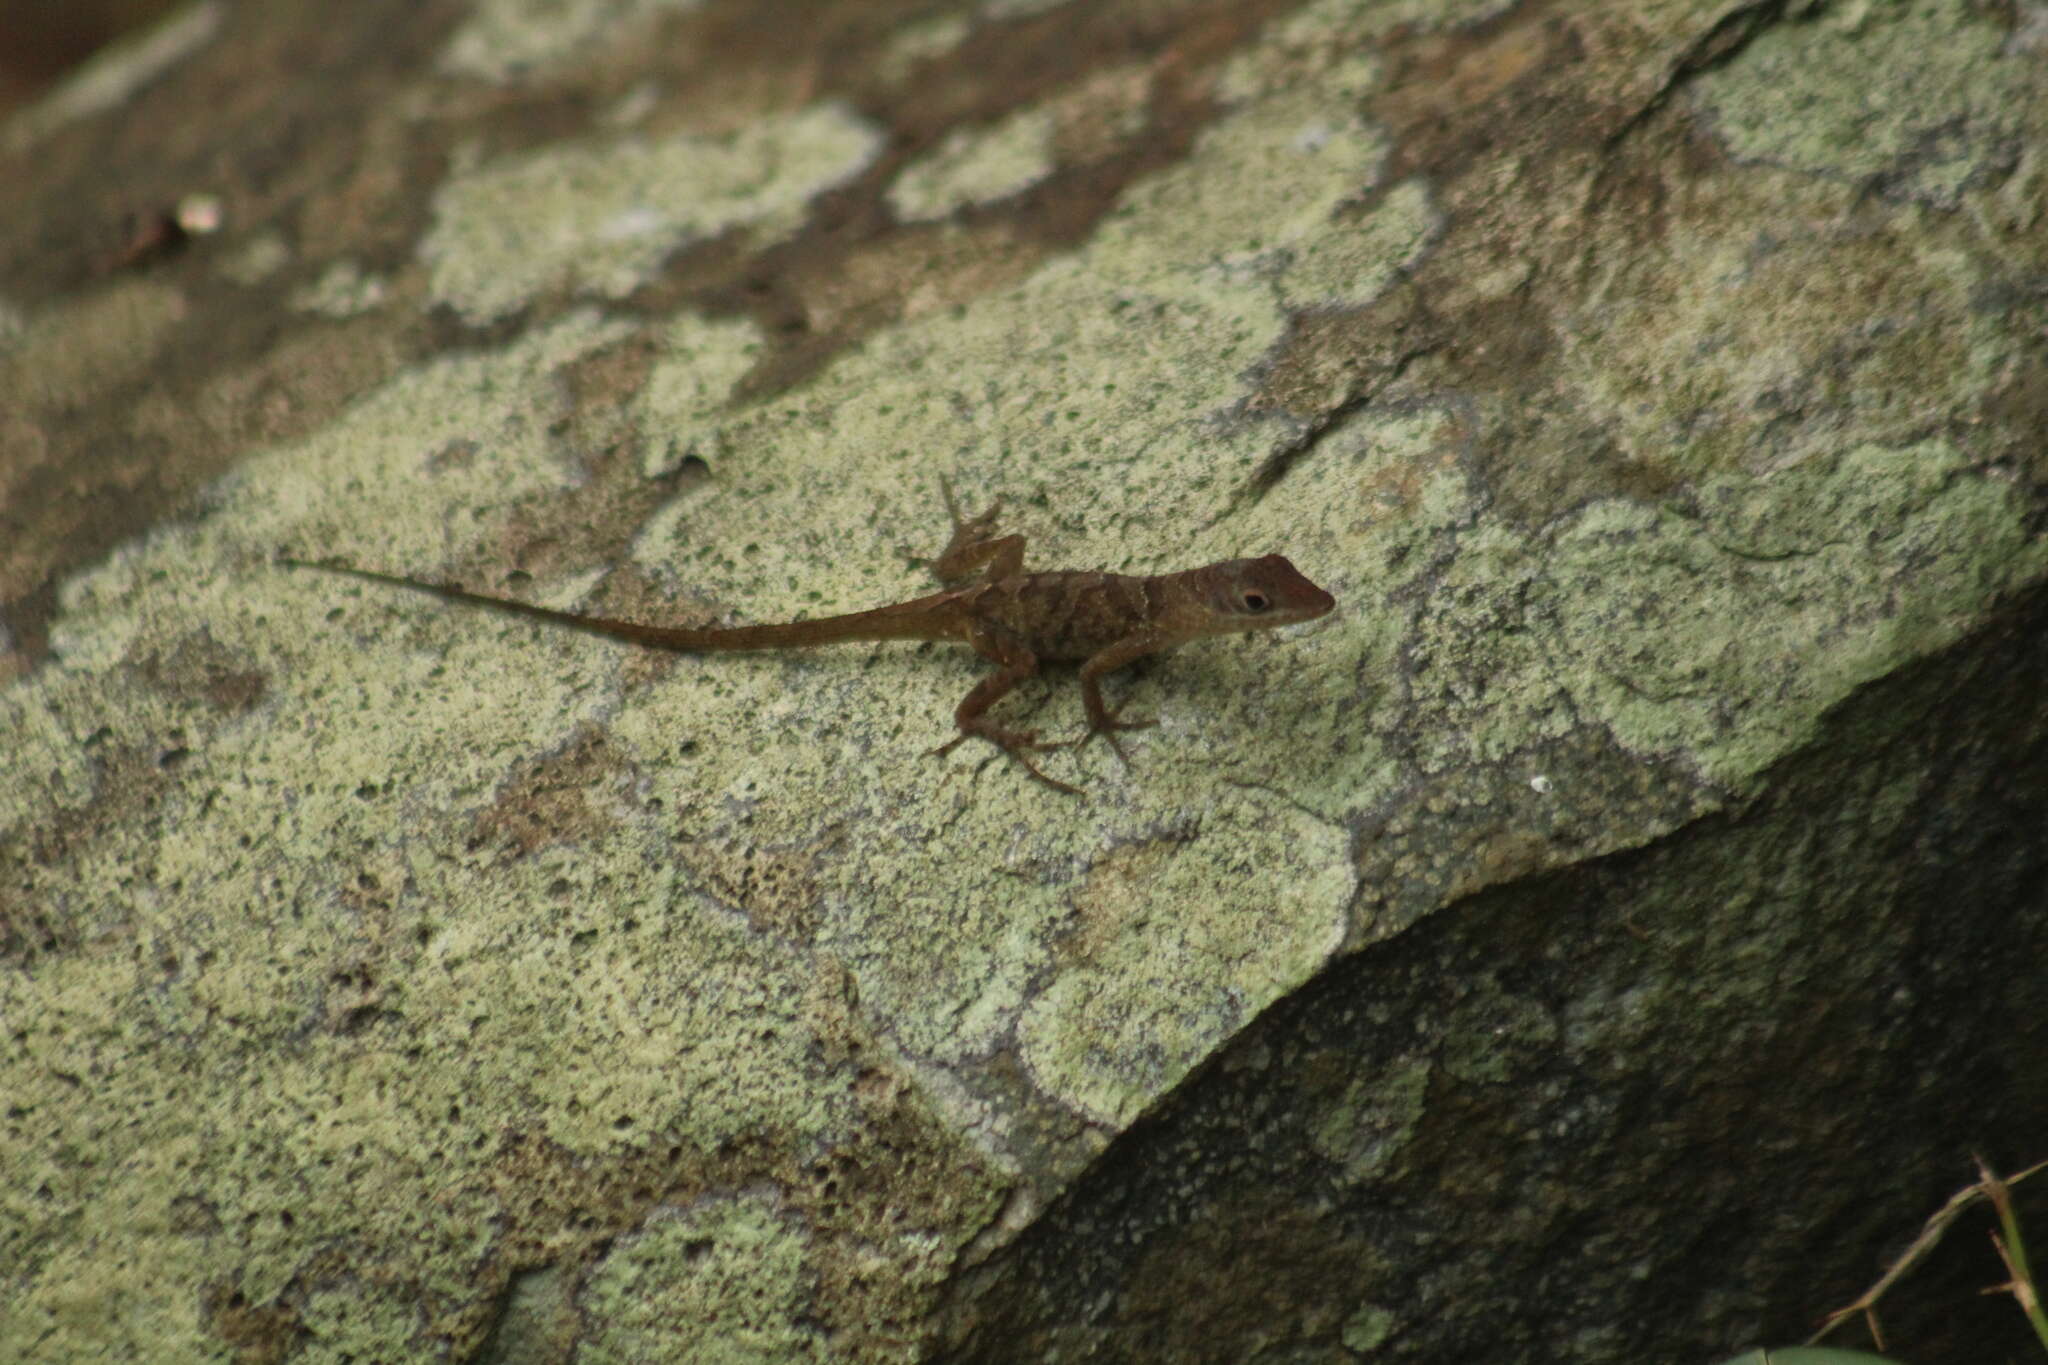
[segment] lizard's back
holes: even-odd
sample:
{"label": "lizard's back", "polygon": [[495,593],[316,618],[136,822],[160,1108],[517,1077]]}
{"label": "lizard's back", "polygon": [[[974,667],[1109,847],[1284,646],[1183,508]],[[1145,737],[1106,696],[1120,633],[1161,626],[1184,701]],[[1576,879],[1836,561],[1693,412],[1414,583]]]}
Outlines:
{"label": "lizard's back", "polygon": [[1081,571],[1047,571],[1014,575],[971,589],[970,614],[1022,643],[1038,659],[1084,660],[1141,630],[1164,610],[1159,579],[1110,573]]}

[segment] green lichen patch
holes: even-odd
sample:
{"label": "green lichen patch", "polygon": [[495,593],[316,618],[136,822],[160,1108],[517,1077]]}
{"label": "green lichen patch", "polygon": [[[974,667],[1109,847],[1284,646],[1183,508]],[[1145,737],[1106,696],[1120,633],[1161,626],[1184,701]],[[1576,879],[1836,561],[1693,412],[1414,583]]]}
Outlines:
{"label": "green lichen patch", "polygon": [[386,285],[381,279],[366,273],[357,262],[344,260],[333,263],[315,282],[293,292],[289,301],[292,307],[334,318],[347,317],[371,311],[382,305],[386,294]]}
{"label": "green lichen patch", "polygon": [[1308,72],[1323,80],[1332,69],[1357,69],[1372,61],[1370,40],[1399,29],[1438,31],[1470,25],[1511,8],[1510,0],[1310,0],[1271,23],[1261,42],[1234,56],[1225,89],[1229,93],[1298,86]]}
{"label": "green lichen patch", "polygon": [[1032,1002],[1017,1027],[1021,1052],[1041,1087],[1101,1121],[1121,1127],[1259,1010],[1304,981],[1341,942],[1352,885],[1341,832],[1295,812],[1258,805],[1254,814],[1219,803],[1214,824],[1170,839],[1118,848],[1097,861],[1072,897],[1074,919],[1060,945],[1069,962]]}
{"label": "green lichen patch", "polygon": [[1339,206],[1371,186],[1387,152],[1384,136],[1361,117],[1332,115],[1333,89],[1311,84],[1245,103],[1203,132],[1190,162],[1134,185],[1120,211],[1108,219],[1082,258],[1104,273],[1182,276],[1192,270],[1219,273],[1231,281],[1213,286],[1220,296],[1251,286],[1257,276],[1285,275],[1297,252],[1312,255],[1350,237],[1349,225],[1336,217]]}
{"label": "green lichen patch", "polygon": [[1363,1305],[1344,1323],[1340,1338],[1344,1346],[1351,1351],[1362,1353],[1368,1352],[1379,1346],[1392,1332],[1399,1323],[1398,1315],[1387,1309],[1373,1305]]}
{"label": "green lichen patch", "polygon": [[1415,701],[1430,716],[1422,753],[1428,772],[1501,758],[1594,719],[1637,754],[1684,755],[1713,783],[1740,788],[1807,738],[1821,713],[1862,683],[1951,640],[2005,591],[2039,572],[2045,559],[2010,488],[1963,471],[1955,448],[1936,441],[1893,449],[1866,447],[1768,477],[1732,476],[1703,485],[1697,500],[1660,510],[1618,500],[1588,507],[1545,546],[1491,522],[1458,539],[1456,557],[1441,571],[1406,656],[1418,674]]}
{"label": "green lichen patch", "polygon": [[898,81],[915,71],[920,64],[937,58],[957,47],[970,34],[972,26],[969,17],[963,14],[941,12],[931,16],[901,25],[885,40],[877,63],[878,71],[891,81]]}
{"label": "green lichen patch", "polygon": [[1637,752],[1687,751],[1713,782],[1741,787],[1810,736],[1822,711],[1858,686],[1957,639],[2005,591],[2042,572],[2048,552],[2029,532],[2011,487],[1964,472],[1961,454],[1943,441],[1891,449],[1864,447],[1762,480],[1734,476],[1702,487],[1695,516],[1614,505],[1590,510],[1559,539],[1556,558],[1544,572],[1560,631],[1555,643],[1578,700]]}
{"label": "green lichen patch", "polygon": [[1881,182],[1892,191],[1953,209],[1966,188],[2010,168],[2023,127],[2014,114],[2036,95],[2025,55],[2002,51],[2004,20],[1953,0],[1862,0],[1819,8],[1803,21],[1774,24],[1745,49],[1742,59],[1707,72],[1693,88],[1700,107],[1737,157],[1858,182]]}
{"label": "green lichen patch", "polygon": [[[655,419],[657,438],[647,441],[642,474],[651,479],[674,473],[686,459],[696,459],[708,464],[724,455],[719,433],[735,386],[746,376],[763,347],[758,327],[739,319],[707,319],[695,314],[683,314],[672,322],[662,337],[657,360],[650,370],[640,400],[648,417]],[[679,502],[673,506],[678,512],[686,505]]]}
{"label": "green lichen patch", "polygon": [[488,0],[473,6],[464,22],[451,33],[438,64],[448,73],[503,83],[540,67],[566,63],[611,36],[650,26],[658,17],[699,7],[700,0],[533,0]]}
{"label": "green lichen patch", "polygon": [[578,1360],[625,1365],[654,1358],[722,1365],[770,1364],[831,1358],[828,1343],[816,1327],[802,1325],[810,1295],[807,1235],[764,1199],[742,1196],[664,1213],[618,1243],[589,1276],[579,1302],[588,1325],[579,1343]]}
{"label": "green lichen patch", "polygon": [[[1921,434],[1930,412],[1971,401],[2011,351],[2007,322],[1979,305],[1985,266],[1974,254],[1903,245],[1888,234],[1838,236],[1785,221],[1783,232],[1757,229],[1759,215],[1800,212],[1816,217],[1842,211],[1840,189],[1771,171],[1689,189],[1689,211],[1667,229],[1664,250],[1622,257],[1595,307],[1576,316],[1559,338],[1557,378],[1570,385],[1596,428],[1604,459],[1634,466],[1667,485],[1724,471],[1757,470],[1835,452],[1847,438],[1895,443]],[[1905,230],[1913,209],[1872,210]],[[1818,405],[1832,414],[1826,424],[1794,420]]]}
{"label": "green lichen patch", "polygon": [[454,177],[435,196],[433,226],[420,246],[435,297],[476,325],[507,316],[545,292],[558,289],[619,298],[648,281],[667,254],[691,242],[743,227],[763,245],[797,226],[809,196],[860,171],[878,151],[880,134],[842,107],[818,106],[790,113],[763,116],[730,136],[679,134],[657,139],[632,135],[585,144],[565,143],[490,163]]}
{"label": "green lichen patch", "polygon": [[1026,109],[982,130],[957,130],[923,158],[904,168],[886,193],[893,212],[905,222],[941,218],[963,207],[981,205],[1020,192],[1052,170],[1055,123],[1049,110]]}
{"label": "green lichen patch", "polygon": [[1350,224],[1352,231],[1340,234],[1316,232],[1295,249],[1279,283],[1283,300],[1292,309],[1362,307],[1380,296],[1399,273],[1419,260],[1438,226],[1423,184],[1410,180],[1392,188],[1369,214]]}

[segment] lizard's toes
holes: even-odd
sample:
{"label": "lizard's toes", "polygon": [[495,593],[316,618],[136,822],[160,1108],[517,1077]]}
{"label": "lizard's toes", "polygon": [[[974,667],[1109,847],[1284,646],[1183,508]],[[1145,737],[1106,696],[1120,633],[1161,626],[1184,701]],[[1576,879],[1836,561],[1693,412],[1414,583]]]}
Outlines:
{"label": "lizard's toes", "polygon": [[1125,727],[1119,726],[1102,732],[1106,741],[1121,763],[1127,768],[1131,766],[1131,761],[1115,733],[1115,729],[1138,728],[1143,727]]}

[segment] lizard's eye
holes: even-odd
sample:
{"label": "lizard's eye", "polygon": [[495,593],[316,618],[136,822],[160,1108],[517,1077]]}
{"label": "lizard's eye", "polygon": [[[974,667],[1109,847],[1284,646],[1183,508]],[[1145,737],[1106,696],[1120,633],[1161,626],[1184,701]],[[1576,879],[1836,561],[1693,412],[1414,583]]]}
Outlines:
{"label": "lizard's eye", "polygon": [[1262,613],[1271,607],[1271,599],[1264,592],[1254,589],[1241,593],[1240,604],[1247,612],[1255,614]]}

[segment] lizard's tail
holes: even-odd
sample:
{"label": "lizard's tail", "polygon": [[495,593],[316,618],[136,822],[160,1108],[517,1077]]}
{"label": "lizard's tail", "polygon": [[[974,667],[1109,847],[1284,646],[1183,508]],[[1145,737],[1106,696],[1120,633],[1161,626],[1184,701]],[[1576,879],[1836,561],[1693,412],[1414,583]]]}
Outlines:
{"label": "lizard's tail", "polygon": [[960,638],[963,632],[951,613],[934,610],[954,594],[942,592],[923,598],[857,612],[793,622],[723,627],[683,628],[650,626],[634,623],[541,611],[540,615],[596,633],[670,649],[728,651],[804,647],[845,642],[906,639],[929,640]]}
{"label": "lizard's tail", "polygon": [[423,581],[368,570],[280,557],[279,562],[295,567],[316,569],[421,592],[447,600],[477,605],[590,633],[655,647],[681,651],[728,651],[801,647],[853,641],[957,638],[963,633],[953,613],[938,609],[954,594],[947,592],[864,611],[795,622],[727,627],[667,627],[561,611],[516,600],[473,592],[453,584]]}

